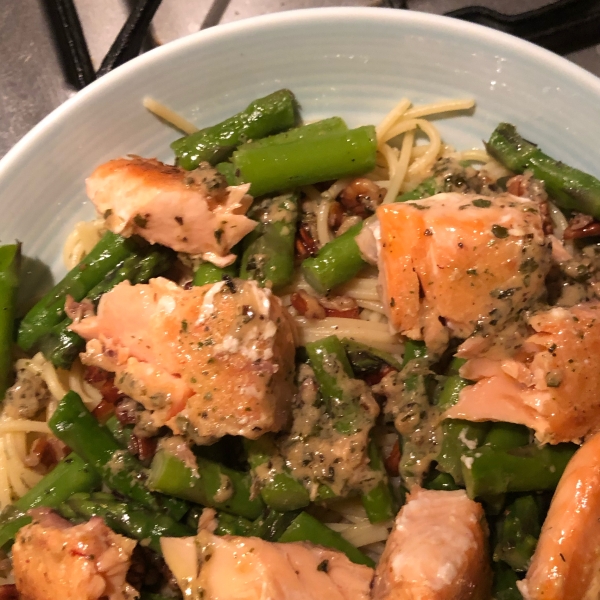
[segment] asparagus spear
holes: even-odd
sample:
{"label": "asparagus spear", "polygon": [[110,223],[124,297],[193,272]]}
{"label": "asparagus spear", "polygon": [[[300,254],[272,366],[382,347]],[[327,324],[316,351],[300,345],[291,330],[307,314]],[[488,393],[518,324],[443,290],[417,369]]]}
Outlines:
{"label": "asparagus spear", "polygon": [[282,89],[262,98],[255,100],[244,110],[220,123],[179,139],[171,144],[180,166],[187,170],[194,170],[202,161],[207,161],[212,164],[216,164],[228,158],[238,145],[248,140],[257,139],[294,127],[298,120],[298,106],[294,95],[288,90]]}
{"label": "asparagus spear", "polygon": [[230,186],[237,185],[237,178],[235,174],[235,168],[233,164],[229,162],[220,162],[215,167],[220,174],[224,176],[226,183]]}
{"label": "asparagus spear", "polygon": [[418,200],[432,196],[440,192],[441,190],[438,185],[435,177],[431,177],[424,180],[413,190],[400,195],[396,198],[395,202],[404,202],[414,200]]}
{"label": "asparagus spear", "polygon": [[375,167],[376,147],[375,127],[371,126],[364,126],[353,130],[323,135],[306,135],[288,143],[266,142],[256,145],[251,143],[240,146],[231,159],[240,182],[251,183],[250,194],[257,196],[291,189],[297,187],[368,172]]}
{"label": "asparagus spear", "polygon": [[434,469],[432,472],[428,474],[423,483],[423,487],[426,489],[435,490],[441,490],[450,491],[459,489],[451,475],[447,473],[440,472]]}
{"label": "asparagus spear", "polygon": [[279,512],[274,510],[270,510],[264,515],[255,520],[252,527],[251,534],[253,536],[259,537],[266,540],[275,542],[280,540],[283,534],[289,527],[293,521],[298,515],[297,511]]}
{"label": "asparagus spear", "polygon": [[393,519],[396,513],[394,498],[386,475],[381,453],[375,442],[371,440],[368,451],[370,461],[369,465],[371,469],[382,474],[382,478],[374,488],[363,495],[361,499],[364,508],[371,523],[377,523]]}
{"label": "asparagus spear", "polygon": [[466,454],[462,466],[462,473],[468,494],[472,498],[502,494],[508,492],[524,492],[555,489],[568,462],[577,448],[574,444],[563,444],[539,447],[534,444],[506,451],[483,446],[472,452]]}
{"label": "asparagus spear", "polygon": [[529,565],[537,543],[541,529],[541,518],[537,502],[533,496],[527,495],[518,498],[507,508],[503,517],[497,525],[497,535],[498,541],[494,550],[494,561],[505,561],[516,572],[525,572]]}
{"label": "asparagus spear", "polygon": [[345,553],[348,558],[353,562],[371,567],[375,566],[374,562],[367,556],[343,538],[339,533],[334,531],[307,513],[302,511],[294,520],[281,536],[278,541],[284,543],[290,542],[307,541],[314,544],[335,549]]}
{"label": "asparagus spear", "polygon": [[30,509],[40,506],[55,508],[65,501],[73,494],[79,492],[89,492],[99,486],[101,481],[99,475],[77,455],[72,453],[57,464],[55,468],[43,478],[30,490],[13,504],[8,506],[0,515],[0,548],[12,540],[20,528],[31,522],[31,518],[24,513]]}
{"label": "asparagus spear", "polygon": [[544,182],[546,190],[560,207],[588,214],[600,220],[600,180],[593,176],[559,162],[546,155],[535,145],[520,136],[513,125],[506,123],[501,123],[495,129],[486,145],[488,153],[509,169],[517,173],[522,173],[526,170],[531,170],[536,178]]}
{"label": "asparagus spear", "polygon": [[503,563],[495,563],[493,569],[494,573],[492,593],[492,597],[496,600],[523,600],[523,597],[517,587],[518,576],[512,569]]}
{"label": "asparagus spear", "polygon": [[341,338],[354,373],[359,374],[366,374],[378,371],[386,365],[388,365],[400,371],[403,365],[391,354],[386,352],[347,338]]}
{"label": "asparagus spear", "polygon": [[345,435],[356,433],[360,425],[359,421],[361,410],[360,404],[354,394],[348,388],[347,381],[353,377],[352,368],[348,360],[343,344],[337,336],[330,336],[320,340],[306,344],[306,351],[328,411],[335,422],[334,427],[337,431]]}
{"label": "asparagus spear", "polygon": [[18,334],[18,344],[24,351],[32,351],[40,339],[44,336],[52,333],[52,328],[62,322],[65,318],[64,308],[67,295],[71,296],[75,301],[80,301],[114,269],[133,253],[136,248],[135,242],[112,233],[108,231],[86,257],[76,266],[28,312],[21,322]]}
{"label": "asparagus spear", "polygon": [[305,259],[302,264],[301,269],[306,280],[313,289],[320,294],[324,295],[337,286],[348,281],[357,275],[366,264],[355,240],[364,223],[359,223],[349,228],[345,233],[324,245],[316,256]]}
{"label": "asparagus spear", "polygon": [[[263,500],[268,507],[274,510],[283,512],[296,510],[307,506],[310,502],[310,497],[308,492],[301,482],[295,479],[285,466],[280,471],[273,474],[268,481],[263,483],[260,493]],[[273,441],[269,436],[264,435],[256,440],[244,439],[244,446],[251,469],[255,470],[264,465],[280,454]]]}
{"label": "asparagus spear", "polygon": [[111,529],[128,537],[142,541],[157,553],[161,554],[160,541],[161,536],[176,537],[181,537],[193,535],[194,531],[185,525],[178,522],[168,515],[156,513],[130,502],[120,502],[112,497],[108,499],[91,494],[82,493],[73,495],[66,503],[67,508],[71,509],[76,515],[89,519],[95,516],[101,517]]}
{"label": "asparagus spear", "polygon": [[531,433],[528,428],[520,425],[509,423],[498,422],[492,425],[484,440],[485,445],[498,450],[509,450],[525,446],[531,442]]}
{"label": "asparagus spear", "polygon": [[401,455],[399,465],[399,472],[405,483],[409,488],[416,483],[420,483],[421,475],[424,466],[430,462],[427,440],[433,435],[432,419],[428,419],[428,414],[432,411],[429,390],[431,379],[431,374],[429,368],[431,361],[428,350],[423,342],[412,340],[406,340],[401,372],[395,375],[398,391],[391,396],[386,404],[386,417],[393,420],[400,437],[401,447]]}
{"label": "asparagus spear", "polygon": [[348,128],[345,122],[339,117],[332,117],[294,128],[279,134],[252,141],[253,147],[260,147],[292,143],[305,139],[316,139],[327,135],[347,132]]}
{"label": "asparagus spear", "polygon": [[[448,473],[458,485],[463,485],[463,468],[462,457],[469,451],[481,445],[489,428],[489,423],[477,423],[461,420],[446,419],[441,425],[442,437],[439,454],[437,460],[439,470]],[[438,400],[438,407],[442,410],[446,410],[457,402],[462,389],[472,383],[458,375],[459,368],[466,360],[455,357],[450,365],[447,377]]]}
{"label": "asparagus spear", "polygon": [[257,220],[259,224],[244,240],[244,250],[242,258],[240,277],[244,279],[254,279],[262,285],[269,285],[275,290],[289,284],[294,274],[294,259],[296,224],[298,216],[298,193],[289,193],[270,199],[266,199],[252,208],[248,215],[252,219]]}
{"label": "asparagus spear", "polygon": [[113,413],[107,420],[104,425],[122,448],[127,448],[132,434],[133,434],[133,425],[122,425],[115,414]]}
{"label": "asparagus spear", "polygon": [[201,263],[194,274],[193,285],[198,286],[209,284],[213,284],[222,281],[225,277],[229,277],[233,278],[238,276],[238,269],[235,263],[226,267],[218,267],[209,262]]}
{"label": "asparagus spear", "polygon": [[121,447],[106,427],[100,425],[84,405],[77,393],[70,391],[59,404],[48,424],[54,434],[95,469],[109,488],[127,497],[156,512],[165,510],[176,519],[180,519],[187,510],[187,506],[179,500],[151,493],[144,484],[145,475],[142,464],[133,456]]}
{"label": "asparagus spear", "polygon": [[[360,402],[360,398],[352,388],[351,381],[353,377],[353,372],[343,344],[337,336],[330,336],[315,342],[306,344],[306,351],[328,411],[334,423],[334,429],[344,435],[352,435],[363,429],[369,429],[374,425],[365,416]],[[371,522],[379,522],[391,518],[395,513],[393,499],[381,457],[375,445],[371,444],[369,450],[370,468],[378,473],[381,479],[373,489],[362,495],[362,501]]]}
{"label": "asparagus spear", "polygon": [[220,512],[217,517],[217,527],[214,533],[217,535],[233,535],[237,536],[250,537],[253,533],[254,522],[244,517],[232,515],[224,512]]}
{"label": "asparagus spear", "polygon": [[[125,259],[122,264],[109,273],[106,278],[88,292],[86,298],[96,306],[102,295],[110,290],[120,283],[127,280],[134,284],[145,283],[151,278],[161,274],[173,263],[174,253],[165,248],[155,250],[146,255],[135,252]],[[85,348],[85,340],[68,328],[73,321],[67,317],[52,329],[51,333],[41,338],[39,342],[40,349],[43,353],[56,367],[68,369],[81,351]]]}
{"label": "asparagus spear", "polygon": [[172,454],[164,450],[159,450],[153,459],[148,476],[147,484],[150,489],[207,506],[219,509],[251,519],[257,518],[263,511],[264,505],[260,497],[254,498],[251,492],[251,479],[248,474],[235,471],[208,459],[197,457],[197,475],[181,460]]}
{"label": "asparagus spear", "polygon": [[8,385],[12,362],[12,352],[16,298],[18,285],[20,261],[20,243],[0,246],[0,402],[4,396]]}

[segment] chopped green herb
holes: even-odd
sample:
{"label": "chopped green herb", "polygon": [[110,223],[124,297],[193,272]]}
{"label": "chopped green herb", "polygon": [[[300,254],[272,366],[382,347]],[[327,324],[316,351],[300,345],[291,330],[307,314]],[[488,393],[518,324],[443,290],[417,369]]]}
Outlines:
{"label": "chopped green herb", "polygon": [[134,220],[135,225],[143,229],[147,227],[147,225],[148,219],[140,214],[136,214],[133,220]]}
{"label": "chopped green herb", "polygon": [[552,387],[554,388],[559,387],[562,381],[562,374],[559,370],[554,370],[547,373],[546,378],[546,383],[548,387]]}
{"label": "chopped green herb", "polygon": [[530,274],[536,271],[539,265],[533,257],[529,257],[523,261],[520,265],[519,270],[522,273],[526,274]]}
{"label": "chopped green herb", "polygon": [[495,237],[501,239],[507,238],[509,234],[508,229],[500,225],[496,224],[495,223],[492,227],[492,232]]}
{"label": "chopped green herb", "polygon": [[473,200],[472,203],[475,207],[482,208],[488,208],[491,206],[491,202],[492,201],[481,198],[480,198]]}
{"label": "chopped green herb", "polygon": [[317,570],[322,572],[327,573],[328,571],[328,562],[330,562],[326,559],[322,561],[321,561],[317,567]]}

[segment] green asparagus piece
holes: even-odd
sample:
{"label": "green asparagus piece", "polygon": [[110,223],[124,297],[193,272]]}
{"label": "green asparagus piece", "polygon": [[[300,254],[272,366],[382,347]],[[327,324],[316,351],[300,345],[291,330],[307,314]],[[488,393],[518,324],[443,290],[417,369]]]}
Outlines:
{"label": "green asparagus piece", "polygon": [[[296,510],[307,506],[310,502],[310,497],[308,492],[301,482],[295,479],[285,466],[280,471],[273,474],[262,486],[260,493],[263,500],[268,507],[274,510],[283,512]],[[244,439],[244,446],[251,469],[255,470],[280,455],[272,439],[266,434],[255,440]]]}
{"label": "green asparagus piece", "polygon": [[11,541],[21,527],[31,522],[31,518],[24,513],[30,509],[41,506],[55,508],[65,501],[74,493],[91,491],[100,485],[101,481],[99,475],[77,455],[72,453],[58,463],[56,467],[23,496],[5,509],[0,516],[0,547]]}
{"label": "green asparagus piece", "polygon": [[314,544],[335,549],[345,553],[348,558],[354,563],[366,565],[370,567],[374,567],[375,563],[358,549],[343,538],[339,533],[334,531],[307,513],[302,511],[294,520],[281,536],[278,541],[284,543],[290,542],[307,541]]}
{"label": "green asparagus piece", "polygon": [[[127,280],[134,284],[145,283],[151,278],[162,274],[172,263],[175,256],[170,250],[164,248],[150,252],[145,256],[137,252],[130,255],[102,281],[87,293],[86,298],[96,306],[102,295],[109,291],[118,284]],[[52,329],[50,334],[42,337],[39,343],[40,350],[56,367],[68,369],[81,351],[85,348],[85,340],[75,333],[68,329],[73,321],[67,317]]]}
{"label": "green asparagus piece", "polygon": [[121,447],[106,427],[101,426],[85,406],[77,393],[70,391],[59,404],[48,424],[54,434],[95,469],[109,488],[139,503],[143,506],[156,512],[166,511],[176,519],[180,519],[187,510],[187,506],[179,500],[151,493],[143,483],[145,476],[142,464],[133,456]]}
{"label": "green asparagus piece", "polygon": [[287,530],[293,521],[298,515],[297,511],[280,512],[271,510],[264,515],[255,520],[252,527],[251,535],[273,542],[279,541],[284,532]]}
{"label": "green asparagus piece", "polygon": [[389,353],[347,338],[342,338],[342,342],[354,373],[357,374],[366,374],[378,371],[386,364],[400,371],[402,366],[395,356]]}
{"label": "green asparagus piece", "polygon": [[78,515],[87,519],[97,516],[101,517],[111,529],[128,537],[145,542],[151,549],[161,554],[160,541],[161,536],[174,537],[181,537],[194,535],[194,531],[167,515],[153,512],[133,503],[119,502],[113,498],[109,500],[99,498],[89,494],[75,494],[66,503],[69,508]]}
{"label": "green asparagus piece", "polygon": [[[306,344],[306,351],[328,411],[333,421],[334,429],[344,435],[351,435],[365,428],[370,429],[373,424],[363,419],[360,398],[352,388],[353,371],[347,356],[344,345],[337,336],[330,336],[315,342]],[[368,450],[371,470],[379,472],[381,479],[375,487],[362,496],[363,504],[371,522],[378,522],[392,518],[395,512],[393,498],[379,451],[375,444],[371,443]]]}
{"label": "green asparagus piece", "polygon": [[523,600],[523,597],[517,587],[518,576],[512,569],[503,563],[495,563],[493,568],[494,572],[492,596],[495,600]]}
{"label": "green asparagus piece", "polygon": [[218,535],[232,535],[248,537],[257,537],[270,541],[278,541],[281,536],[298,514],[296,511],[284,513],[270,510],[268,512],[260,516],[256,520],[251,521],[243,517],[231,515],[227,513],[221,512],[217,515],[217,528],[214,532]]}
{"label": "green asparagus piece", "polygon": [[423,483],[424,489],[451,491],[459,489],[453,478],[450,474],[441,472],[435,470],[428,474]]}
{"label": "green asparagus piece", "polygon": [[218,525],[215,531],[215,535],[231,535],[249,537],[253,535],[254,522],[243,517],[229,514],[221,511],[218,515],[217,520]]}
{"label": "green asparagus piece", "polygon": [[539,447],[535,444],[522,447],[507,451],[497,450],[483,445],[472,452],[467,453],[462,465],[462,473],[468,494],[472,498],[502,494],[508,492],[525,492],[555,489],[568,462],[577,448],[574,444],[563,444]]}
{"label": "green asparagus piece", "polygon": [[298,217],[298,193],[289,193],[271,199],[267,199],[253,206],[248,216],[260,223],[244,240],[244,250],[242,258],[240,274],[242,279],[252,279],[257,281],[263,286],[268,285],[276,290],[290,283],[294,274],[294,263],[296,224]]}
{"label": "green asparagus piece", "polygon": [[255,197],[275,192],[279,192],[302,186],[368,172],[375,168],[376,150],[377,144],[374,126],[364,126],[353,130],[323,135],[306,135],[288,143],[264,143],[256,145],[251,143],[240,146],[233,154],[232,161],[239,181],[251,184],[250,193]]}
{"label": "green asparagus piece", "polygon": [[428,359],[429,354],[424,342],[420,341],[413,340],[407,339],[405,345],[403,359],[401,366],[403,368],[407,366],[409,362],[418,359]]}
{"label": "green asparagus piece", "polygon": [[115,414],[112,414],[107,420],[104,425],[122,448],[127,448],[132,434],[133,434],[133,426],[125,426],[121,424]]}
{"label": "green asparagus piece", "polygon": [[491,495],[487,496],[483,496],[478,499],[483,506],[487,516],[496,516],[500,515],[503,511],[505,507],[506,503],[507,494],[502,493],[502,494]]}
{"label": "green asparagus piece", "polygon": [[442,191],[439,187],[435,177],[431,177],[424,180],[413,190],[400,195],[396,198],[395,202],[405,202],[407,201],[418,200],[432,196]]}
{"label": "green asparagus piece", "polygon": [[509,450],[528,445],[531,441],[531,432],[527,427],[511,423],[498,422],[492,425],[484,440],[485,445],[497,450]]}
{"label": "green asparagus piece", "polygon": [[20,255],[20,244],[17,243],[0,247],[0,401],[2,400],[8,387],[10,374],[12,366],[12,351],[16,302],[16,296],[19,279]]}
{"label": "green asparagus piece", "polygon": [[216,266],[209,262],[201,263],[194,274],[193,283],[194,286],[199,286],[217,283],[223,280],[224,277],[229,277],[234,278],[238,276],[238,269],[236,263],[222,268]]}
{"label": "green asparagus piece", "polygon": [[379,449],[372,440],[369,445],[369,456],[371,469],[380,473],[382,478],[376,486],[361,497],[363,506],[371,523],[376,523],[389,520],[395,517],[396,511],[395,503]]}
{"label": "green asparagus piece", "polygon": [[75,301],[81,301],[87,296],[88,292],[105,279],[108,274],[132,254],[136,249],[135,242],[112,233],[108,231],[86,257],[76,266],[28,312],[21,322],[18,334],[18,344],[24,351],[32,351],[35,347],[37,342],[44,336],[52,333],[52,328],[62,322],[65,318],[64,308],[67,295],[71,296]]}
{"label": "green asparagus piece", "polygon": [[349,228],[345,233],[324,245],[316,256],[305,259],[302,264],[301,269],[306,280],[313,289],[320,294],[325,294],[335,287],[348,281],[357,275],[366,264],[355,240],[364,223],[359,223]]}
{"label": "green asparagus piece", "polygon": [[159,450],[154,457],[150,469],[147,484],[150,489],[207,506],[215,508],[251,519],[257,518],[263,511],[264,505],[260,497],[253,498],[251,490],[251,479],[248,474],[235,471],[208,459],[197,457],[197,475],[180,459],[164,450]]}
{"label": "green asparagus piece", "polygon": [[306,344],[306,351],[328,411],[335,422],[334,427],[338,432],[348,436],[358,431],[361,409],[359,400],[348,386],[348,382],[353,376],[352,368],[348,360],[344,346],[337,336],[330,336],[320,340]]}
{"label": "green asparagus piece", "polygon": [[233,164],[229,162],[220,162],[215,167],[220,174],[224,176],[226,183],[230,186],[237,185],[237,178],[235,174],[235,168]]}
{"label": "green asparagus piece", "polygon": [[339,117],[332,117],[305,125],[299,126],[279,134],[252,141],[253,148],[294,143],[304,139],[309,139],[314,140],[330,134],[337,134],[347,132],[348,128],[344,120]]}
{"label": "green asparagus piece", "polygon": [[541,529],[541,517],[538,505],[534,497],[530,495],[517,498],[507,509],[503,517],[497,525],[497,535],[498,541],[494,550],[494,561],[505,561],[516,572],[525,572],[529,565],[537,544]]}
{"label": "green asparagus piece", "polygon": [[488,153],[513,172],[521,173],[528,169],[533,172],[534,177],[544,182],[546,190],[559,206],[566,209],[580,212],[600,218],[600,180],[591,175],[555,160],[545,154],[535,145],[520,136],[513,125],[506,123],[500,123],[492,134],[486,146]]}
{"label": "green asparagus piece", "polygon": [[432,436],[431,427],[428,423],[427,415],[432,410],[429,391],[431,376],[429,369],[432,359],[423,341],[406,340],[401,372],[396,375],[397,383],[401,384],[399,396],[392,402],[386,405],[386,418],[392,419],[400,435],[401,449],[401,457],[399,465],[400,474],[405,483],[409,488],[416,483],[420,483],[420,461],[426,458],[427,453],[426,446],[423,442],[423,437]]}
{"label": "green asparagus piece", "polygon": [[228,158],[237,146],[247,141],[262,138],[294,127],[298,120],[298,106],[294,95],[288,90],[282,89],[262,98],[255,100],[244,110],[220,123],[179,139],[171,144],[179,165],[187,170],[194,170],[203,160],[215,165]]}
{"label": "green asparagus piece", "polygon": [[[463,457],[466,453],[482,444],[489,427],[488,422],[478,423],[461,420],[447,419],[441,424],[442,436],[441,446],[437,460],[439,470],[449,474],[457,484],[463,485]],[[449,367],[449,375],[446,380],[438,401],[438,405],[441,410],[447,410],[457,402],[462,389],[472,383],[458,375],[459,368],[465,361],[459,358],[454,358]]]}

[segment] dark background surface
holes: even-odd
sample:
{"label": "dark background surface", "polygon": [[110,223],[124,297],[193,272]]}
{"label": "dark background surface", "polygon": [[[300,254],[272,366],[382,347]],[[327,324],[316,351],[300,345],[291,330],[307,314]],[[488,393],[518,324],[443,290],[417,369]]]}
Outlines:
{"label": "dark background surface", "polygon": [[[77,91],[66,82],[44,7],[45,0],[0,0],[0,156],[4,155],[20,138],[45,116]],[[217,22],[224,23],[278,11],[325,6],[378,6],[388,4],[388,0],[163,0],[155,16],[144,48],[151,48],[197,31],[203,27]],[[94,67],[98,67],[130,12],[131,5],[127,0],[74,0],[88,45]],[[549,0],[407,0],[403,3],[410,9],[441,14],[475,4],[510,15],[537,9],[548,4]],[[566,54],[567,58],[600,76],[600,46],[593,44],[585,48]]]}

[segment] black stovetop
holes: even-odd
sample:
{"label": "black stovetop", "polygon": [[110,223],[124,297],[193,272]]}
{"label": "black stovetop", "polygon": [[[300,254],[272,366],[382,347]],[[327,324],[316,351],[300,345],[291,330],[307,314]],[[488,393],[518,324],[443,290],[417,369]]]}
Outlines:
{"label": "black stovetop", "polygon": [[80,0],[0,0],[0,153],[0,157],[32,127],[47,114],[96,77],[140,52],[207,27],[267,13],[293,9],[326,6],[383,6],[445,14],[494,27],[532,41],[564,56],[600,76],[600,0],[211,0]]}

